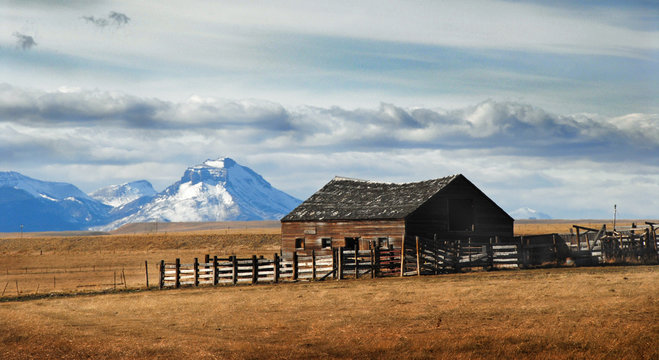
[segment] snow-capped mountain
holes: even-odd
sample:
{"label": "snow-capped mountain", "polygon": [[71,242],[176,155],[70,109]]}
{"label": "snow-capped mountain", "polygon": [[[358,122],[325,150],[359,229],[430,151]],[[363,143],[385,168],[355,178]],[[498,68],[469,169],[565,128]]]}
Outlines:
{"label": "snow-capped mountain", "polygon": [[72,184],[37,180],[14,172],[0,172],[0,232],[17,232],[22,229],[27,232],[39,231],[96,229],[109,230],[130,222],[144,222],[250,220],[262,220],[279,219],[302,202],[273,187],[259,175],[250,169],[240,165],[230,158],[222,158],[215,160],[207,160],[202,164],[188,168],[181,179],[160,193],[156,193],[150,183],[144,180],[102,188],[88,195]]}
{"label": "snow-capped mountain", "polygon": [[63,200],[69,197],[84,199],[89,199],[89,196],[73,185],[71,184],[60,182],[50,182],[34,179],[23,175],[17,172],[10,171],[8,172],[0,172],[0,187],[11,187],[11,188],[23,190],[34,197],[39,197],[51,200]]}
{"label": "snow-capped mountain", "polygon": [[536,210],[527,207],[523,207],[510,212],[509,214],[515,219],[521,220],[522,219],[552,219],[552,217],[546,214]]}
{"label": "snow-capped mountain", "polygon": [[[190,167],[184,173],[180,180],[158,194],[149,201],[136,207],[135,212],[119,219],[100,229],[113,229],[127,223],[160,221],[165,222],[241,220],[262,220],[279,219],[296,207],[301,201],[273,187],[259,175],[249,168],[240,165],[230,158],[220,158],[216,160],[207,160],[202,164]],[[134,203],[128,203],[123,207],[131,207]]]}
{"label": "snow-capped mountain", "polygon": [[99,189],[94,192],[89,194],[89,196],[105,204],[115,207],[120,207],[143,197],[154,197],[157,193],[153,188],[151,183],[145,180],[140,180],[119,185],[113,185]]}
{"label": "snow-capped mountain", "polygon": [[7,232],[18,232],[23,224],[23,231],[70,230],[78,230],[85,229],[91,226],[107,223],[109,212],[112,208],[90,197],[73,185],[67,183],[42,181],[28,177],[16,172],[0,172],[0,226],[0,231]]}

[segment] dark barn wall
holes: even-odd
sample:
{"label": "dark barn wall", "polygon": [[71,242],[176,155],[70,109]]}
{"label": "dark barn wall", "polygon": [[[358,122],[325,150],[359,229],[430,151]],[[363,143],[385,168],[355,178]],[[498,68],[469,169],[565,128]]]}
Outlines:
{"label": "dark barn wall", "polygon": [[[458,177],[407,217],[407,234],[432,238],[435,233],[441,239],[466,239],[470,237],[476,242],[488,241],[489,237],[496,236],[503,238],[511,238],[513,234],[513,220],[500,208],[476,187],[464,177]],[[471,211],[465,214],[464,204],[470,204]],[[463,229],[466,222],[473,225],[470,230]],[[455,227],[462,228],[462,230],[456,230]],[[463,217],[457,220],[456,216]],[[448,210],[453,208],[453,213]]]}
{"label": "dark barn wall", "polygon": [[368,249],[368,240],[376,240],[381,237],[388,237],[391,245],[400,249],[402,237],[405,230],[405,222],[402,220],[362,220],[340,221],[316,221],[282,222],[282,253],[292,253],[295,249],[295,238],[305,238],[305,252],[310,254],[312,249],[318,254],[329,253],[327,249],[322,249],[322,238],[332,238],[332,247],[338,247],[345,246],[345,237],[360,237],[360,249]]}

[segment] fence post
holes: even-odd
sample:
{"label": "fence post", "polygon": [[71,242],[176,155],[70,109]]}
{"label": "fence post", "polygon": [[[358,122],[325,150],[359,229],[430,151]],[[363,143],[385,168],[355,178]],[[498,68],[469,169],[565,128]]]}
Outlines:
{"label": "fence post", "polygon": [[292,280],[296,281],[298,278],[298,256],[297,252],[294,252],[293,255],[293,269]]}
{"label": "fence post", "polygon": [[258,281],[258,260],[256,255],[253,255],[252,258],[252,284],[256,284]]}
{"label": "fence post", "polygon": [[471,241],[471,237],[468,237],[468,246],[469,266],[470,268],[473,267],[472,260],[472,250]]}
{"label": "fence post", "polygon": [[312,249],[312,281],[315,281],[316,279],[316,260],[315,249]]}
{"label": "fence post", "polygon": [[230,258],[232,262],[232,281],[234,285],[236,285],[238,280],[238,268],[237,259],[235,255],[232,255]]}
{"label": "fence post", "polygon": [[175,288],[180,288],[180,258],[176,258],[175,263]]}
{"label": "fence post", "polygon": [[146,289],[149,289],[149,285],[148,268],[148,262],[149,261],[145,260],[145,267],[146,283]]}
{"label": "fence post", "polygon": [[433,234],[433,257],[435,265],[434,268],[434,273],[436,276],[439,272],[439,246],[437,240],[437,233]]}
{"label": "fence post", "polygon": [[343,256],[343,247],[339,247],[338,252],[338,280],[344,279],[343,278],[344,261]]}
{"label": "fence post", "polygon": [[375,247],[373,246],[372,245],[370,249],[371,263],[371,278],[375,278],[376,266],[376,262]]}
{"label": "fence post", "polygon": [[358,241],[356,241],[355,244],[354,253],[355,271],[355,279],[357,279],[359,275],[359,258],[358,260],[359,252]]}
{"label": "fence post", "polygon": [[462,239],[459,239],[458,242],[457,248],[455,253],[456,255],[456,266],[458,271],[461,271],[461,266],[460,262],[462,254]]}
{"label": "fence post", "polygon": [[165,267],[164,260],[162,260],[160,261],[159,274],[159,289],[163,289],[164,285],[165,271]]}
{"label": "fence post", "polygon": [[332,248],[332,268],[333,272],[332,277],[333,279],[337,279],[337,273],[338,269],[337,264],[337,255],[338,249],[336,248]]}
{"label": "fence post", "polygon": [[419,245],[419,236],[415,236],[416,246],[416,253],[417,271],[417,276],[420,276],[421,274],[420,252]]}
{"label": "fence post", "polygon": [[374,247],[374,251],[375,257],[374,255],[375,267],[375,275],[376,277],[381,276],[381,250],[378,244]]}
{"label": "fence post", "polygon": [[447,264],[451,264],[452,266],[452,260],[450,251],[450,245],[448,241],[446,240],[442,240],[443,248],[444,250],[442,268],[443,272],[446,273],[447,269]]}
{"label": "fence post", "polygon": [[205,271],[206,269],[205,273],[208,274],[207,269],[208,271],[208,267],[209,269],[208,263],[210,263],[210,256],[209,254],[205,254],[204,259],[204,263],[203,267]]}
{"label": "fence post", "polygon": [[[559,259],[557,245],[556,238],[556,234],[552,234],[553,249],[555,260],[556,266],[559,266]],[[602,250],[602,254],[604,255],[604,248],[605,247],[601,246]]]}
{"label": "fence post", "polygon": [[278,283],[279,281],[279,273],[280,261],[279,256],[276,252],[274,255],[273,268],[274,266],[274,277],[273,279],[274,283]]}
{"label": "fence post", "polygon": [[400,269],[400,276],[402,277],[404,276],[405,268],[405,235],[403,234],[401,246],[401,250]]}
{"label": "fence post", "polygon": [[213,258],[213,284],[214,286],[218,285],[219,281],[219,273],[218,269],[219,265],[218,263],[218,259],[217,255],[214,255]]}
{"label": "fence post", "polygon": [[493,247],[493,239],[491,236],[489,239],[489,246],[487,247],[488,265],[487,265],[489,270],[492,270],[494,266],[493,263],[494,252]]}
{"label": "fence post", "polygon": [[518,267],[521,268],[525,268],[526,261],[525,260],[524,247],[524,243],[523,236],[520,236],[520,240],[518,246]]}
{"label": "fence post", "polygon": [[198,258],[194,258],[193,270],[194,272],[194,285],[195,287],[199,286],[199,265]]}

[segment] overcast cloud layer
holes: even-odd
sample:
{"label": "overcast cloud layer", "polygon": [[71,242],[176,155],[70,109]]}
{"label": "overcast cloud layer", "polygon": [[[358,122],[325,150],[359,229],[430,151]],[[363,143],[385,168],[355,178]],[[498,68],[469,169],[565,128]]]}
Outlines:
{"label": "overcast cloud layer", "polygon": [[509,211],[522,206],[537,207],[546,212],[568,216],[606,217],[614,202],[629,216],[653,217],[659,204],[657,197],[647,195],[659,193],[659,114],[631,114],[620,117],[607,117],[591,114],[557,115],[527,104],[488,100],[472,106],[449,110],[406,108],[384,103],[375,108],[303,107],[287,108],[275,103],[254,100],[234,101],[194,97],[179,103],[99,91],[69,91],[47,92],[17,88],[6,84],[0,86],[0,150],[4,155],[3,165],[6,169],[21,170],[32,176],[70,181],[91,192],[95,187],[139,179],[151,180],[160,189],[173,182],[187,166],[199,163],[209,157],[228,155],[260,172],[278,186],[298,197],[305,198],[333,176],[340,175],[391,181],[411,181],[462,173],[481,186]]}
{"label": "overcast cloud layer", "polygon": [[560,218],[609,218],[616,203],[621,217],[659,217],[659,6],[654,1],[504,1],[494,0],[315,2],[293,0],[271,1],[161,1],[157,3],[113,0],[91,1],[0,0],[0,170],[14,170],[40,179],[72,182],[88,192],[103,186],[140,179],[150,180],[159,190],[176,181],[186,167],[225,154],[263,174],[275,186],[304,199],[335,175],[403,182],[463,173],[508,211],[527,206]]}

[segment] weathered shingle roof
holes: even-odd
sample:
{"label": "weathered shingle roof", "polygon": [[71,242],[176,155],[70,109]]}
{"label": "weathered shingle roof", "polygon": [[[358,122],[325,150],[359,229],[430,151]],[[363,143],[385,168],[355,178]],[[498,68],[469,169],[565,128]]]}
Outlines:
{"label": "weathered shingle roof", "polygon": [[376,219],[401,219],[410,214],[453,180],[460,175],[455,175],[447,177],[419,182],[398,184],[392,183],[381,183],[363,180],[336,177],[283,218],[280,221],[308,221]]}

